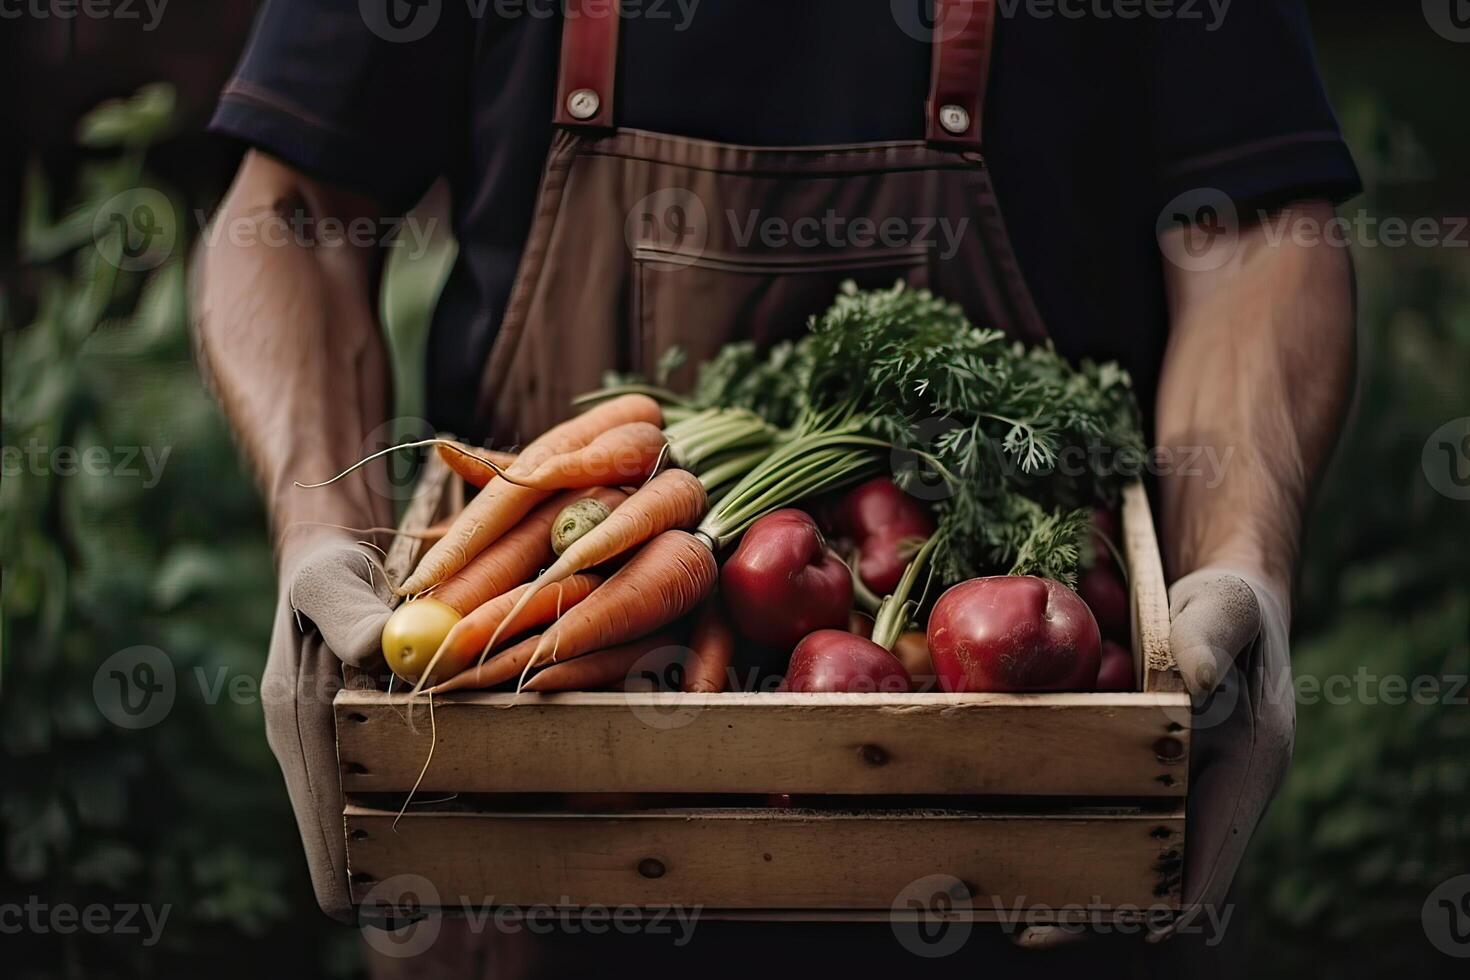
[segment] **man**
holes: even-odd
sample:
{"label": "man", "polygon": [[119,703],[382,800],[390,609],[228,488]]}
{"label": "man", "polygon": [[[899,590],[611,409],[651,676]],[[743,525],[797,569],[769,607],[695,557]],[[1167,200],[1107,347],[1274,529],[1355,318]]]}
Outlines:
{"label": "man", "polygon": [[[876,285],[903,277],[961,302],[974,320],[1077,356],[1116,358],[1131,370],[1165,459],[1215,462],[1167,467],[1156,483],[1174,615],[1172,642],[1191,692],[1225,689],[1196,727],[1185,900],[1202,912],[1220,910],[1246,842],[1288,760],[1295,715],[1285,687],[1287,604],[1304,506],[1340,425],[1353,362],[1352,282],[1346,253],[1273,229],[1329,220],[1333,203],[1357,192],[1357,177],[1317,78],[1304,13],[1293,0],[1213,8],[1054,5],[942,0],[931,18],[922,0],[709,0],[688,6],[627,4],[620,19],[596,1],[549,5],[359,5],[300,0],[267,6],[213,126],[252,145],[216,220],[258,224],[290,216],[309,225],[400,216],[440,174],[448,178],[460,251],[429,337],[429,416],[437,427],[513,443],[564,414],[566,399],[610,367],[646,369],[674,341],[701,356],[733,336],[782,337],[822,307],[845,277]],[[268,730],[297,810],[319,899],[331,914],[348,916],[329,696],[337,661],[369,662],[387,610],[359,546],[323,525],[384,526],[391,502],[358,479],[307,492],[292,487],[350,465],[388,411],[388,368],[374,313],[381,252],[371,244],[291,241],[277,248],[226,235],[200,255],[199,346],[270,504],[284,591],[266,680],[289,694],[267,704]],[[1070,936],[1030,929],[1022,943],[1051,946]]]}

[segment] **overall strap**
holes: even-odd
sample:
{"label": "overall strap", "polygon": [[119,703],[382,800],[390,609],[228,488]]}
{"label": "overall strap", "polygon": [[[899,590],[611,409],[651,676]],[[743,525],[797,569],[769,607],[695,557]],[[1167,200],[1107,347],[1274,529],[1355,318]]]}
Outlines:
{"label": "overall strap", "polygon": [[615,83],[620,15],[618,0],[565,0],[557,91],[553,122],[559,126],[609,128],[613,127]]}
{"label": "overall strap", "polygon": [[[929,142],[978,151],[981,140],[981,121],[994,32],[995,0],[935,0],[930,90],[925,105],[925,137]],[[619,25],[619,4],[614,0],[566,0],[553,124],[566,127],[611,128],[614,124],[614,104]]]}
{"label": "overall strap", "polygon": [[994,33],[995,0],[935,0],[930,92],[925,104],[926,138],[930,142],[957,148],[978,150],[981,142],[981,122]]}

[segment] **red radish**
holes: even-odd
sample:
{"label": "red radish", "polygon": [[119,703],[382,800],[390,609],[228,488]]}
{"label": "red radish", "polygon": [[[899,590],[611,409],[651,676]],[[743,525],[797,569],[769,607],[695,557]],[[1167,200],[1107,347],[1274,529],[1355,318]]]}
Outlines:
{"label": "red radish", "polygon": [[1079,576],[1077,591],[1090,608],[1104,637],[1116,640],[1127,639],[1130,634],[1130,606],[1126,586],[1114,563],[1110,560],[1097,562]]}
{"label": "red radish", "polygon": [[1121,524],[1116,512],[1104,507],[1096,507],[1093,512],[1091,521],[1093,528],[1091,539],[1091,546],[1094,553],[1094,563],[1109,566],[1116,570],[1117,565],[1115,548],[1121,548]]}
{"label": "red radish", "polygon": [[1094,690],[1100,691],[1117,692],[1134,690],[1134,658],[1127,648],[1109,640],[1103,640],[1100,666]]}
{"label": "red radish", "polygon": [[839,628],[847,623],[854,593],[849,569],[827,547],[814,520],[802,510],[783,509],[757,520],[745,533],[735,553],[726,562],[721,572],[721,593],[734,628],[749,640],[782,650],[789,650],[805,635],[821,628]]}
{"label": "red radish", "polygon": [[1075,691],[1091,690],[1096,681],[1100,662],[1101,635],[1092,613],[1077,594],[1057,581],[1030,576],[995,576],[968,580],[952,587],[940,598],[931,614],[927,634],[930,652],[943,689],[952,692]]}
{"label": "red radish", "polygon": [[890,594],[896,586],[918,545],[922,543],[923,537],[914,535],[903,529],[889,528],[880,531],[864,539],[860,546],[858,561],[858,572],[864,584],[878,596]]}
{"label": "red radish", "polygon": [[838,530],[861,543],[879,532],[888,531],[902,536],[927,539],[935,529],[934,519],[924,504],[898,487],[888,477],[875,477],[856,486],[844,496],[838,506],[836,517]]}
{"label": "red radish", "polygon": [[910,689],[910,678],[902,663],[890,652],[872,641],[838,629],[823,629],[810,634],[801,640],[792,655],[786,677],[779,690],[797,693],[839,692],[850,693],[907,693]]}

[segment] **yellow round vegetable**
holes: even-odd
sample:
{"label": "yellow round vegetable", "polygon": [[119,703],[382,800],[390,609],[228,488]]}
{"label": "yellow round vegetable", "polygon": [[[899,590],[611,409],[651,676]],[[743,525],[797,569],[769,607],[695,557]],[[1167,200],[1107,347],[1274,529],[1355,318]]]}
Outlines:
{"label": "yellow round vegetable", "polygon": [[453,626],[461,619],[461,614],[445,603],[429,596],[405,602],[395,610],[384,625],[381,643],[386,661],[395,674],[409,682],[417,682],[427,668],[431,659]]}

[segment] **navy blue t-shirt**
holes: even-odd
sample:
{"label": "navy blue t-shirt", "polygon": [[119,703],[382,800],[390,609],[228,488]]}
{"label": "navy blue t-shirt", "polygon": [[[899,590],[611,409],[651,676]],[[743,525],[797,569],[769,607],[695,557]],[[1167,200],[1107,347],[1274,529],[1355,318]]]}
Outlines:
{"label": "navy blue t-shirt", "polygon": [[[1072,357],[1118,358],[1131,371],[1148,410],[1167,332],[1156,224],[1164,203],[1193,188],[1214,188],[1252,209],[1310,196],[1341,200],[1358,191],[1359,179],[1321,85],[1302,0],[1043,0],[997,0],[997,31],[985,113],[985,154],[1026,277],[1058,348]],[[561,21],[553,0],[275,0],[268,3],[211,125],[313,174],[375,197],[390,214],[403,214],[440,174],[448,177],[459,256],[435,313],[429,346],[430,422],[472,436],[483,428],[472,415],[478,379],[515,276],[549,142]],[[922,0],[624,0],[616,107],[618,125],[732,143],[783,145],[922,138],[930,62]]]}

